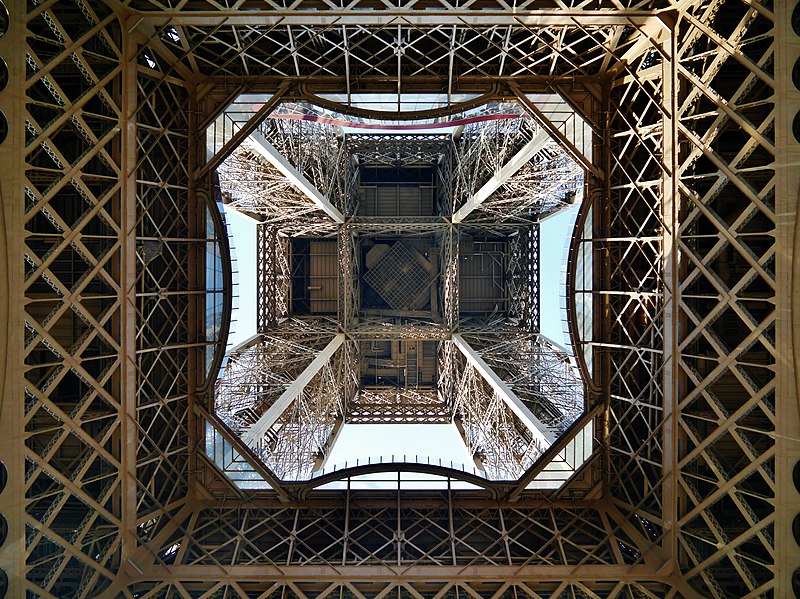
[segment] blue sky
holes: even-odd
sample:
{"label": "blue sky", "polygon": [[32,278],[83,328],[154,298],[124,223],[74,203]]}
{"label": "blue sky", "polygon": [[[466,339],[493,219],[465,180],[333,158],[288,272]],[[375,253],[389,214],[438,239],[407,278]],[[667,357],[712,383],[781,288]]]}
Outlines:
{"label": "blue sky", "polygon": [[570,239],[580,203],[577,203],[569,208],[545,220],[540,226],[540,315],[541,319],[540,328],[542,334],[561,345],[566,345],[567,340],[563,333],[564,321],[565,317],[560,307],[561,297],[565,292],[564,286],[565,282],[564,264],[565,246]]}

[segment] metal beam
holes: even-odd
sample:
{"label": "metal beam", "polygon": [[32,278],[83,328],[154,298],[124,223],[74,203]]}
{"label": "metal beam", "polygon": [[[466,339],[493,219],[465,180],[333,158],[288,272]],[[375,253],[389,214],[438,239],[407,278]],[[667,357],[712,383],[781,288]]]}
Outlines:
{"label": "metal beam", "polygon": [[195,173],[195,180],[200,179],[210,171],[218,166],[238,147],[244,142],[247,137],[253,133],[256,129],[273,111],[280,103],[289,85],[288,81],[285,81],[278,89],[274,95],[266,102],[262,106],[245,124],[241,126],[231,138],[226,141],[222,148]]}
{"label": "metal beam", "polygon": [[412,24],[418,27],[431,27],[452,25],[478,27],[506,26],[535,27],[565,27],[574,26],[578,23],[585,26],[628,26],[632,24],[643,24],[657,15],[658,11],[642,10],[616,10],[610,11],[572,10],[510,11],[506,10],[488,11],[452,7],[442,10],[431,10],[387,9],[366,11],[355,2],[345,9],[304,11],[295,9],[250,11],[244,14],[241,10],[219,10],[212,13],[199,11],[194,13],[184,10],[166,10],[155,12],[140,12],[137,16],[143,24],[152,22],[155,26],[211,26],[215,27],[232,26],[248,27],[303,26],[327,27],[334,26],[383,26]]}
{"label": "metal beam", "polygon": [[342,417],[338,417],[324,447],[320,449],[320,452],[314,463],[313,472],[317,472],[324,469],[330,456],[331,452],[342,432],[344,424],[344,420]]}
{"label": "metal beam", "polygon": [[405,565],[401,568],[395,568],[385,565],[336,566],[311,564],[298,566],[261,564],[228,566],[224,564],[212,569],[205,565],[170,565],[152,564],[143,568],[143,576],[149,579],[164,581],[189,580],[199,580],[310,581],[346,580],[351,582],[388,581],[408,582],[449,581],[462,582],[492,580],[511,581],[566,581],[605,580],[612,581],[633,580],[657,580],[665,578],[654,565],[646,564],[624,565],[596,564],[568,565],[516,565],[446,566]]}
{"label": "metal beam", "polygon": [[523,167],[537,153],[543,149],[552,138],[546,130],[543,128],[515,155],[488,181],[474,194],[464,204],[453,216],[453,223],[460,223],[472,212],[476,209]]}
{"label": "metal beam", "polygon": [[338,224],[343,224],[345,220],[344,215],[300,172],[258,131],[253,131],[249,137],[251,147],[268,161],[286,177],[297,188]]}
{"label": "metal beam", "polygon": [[[248,463],[258,475],[264,479],[276,493],[280,501],[287,501],[291,498],[283,488],[282,481],[257,457],[252,454],[249,447],[243,443],[241,438],[232,431],[228,427],[216,414],[207,411],[205,407],[195,404],[194,409],[199,416],[214,427],[230,446],[230,451],[222,457],[224,461],[233,461],[236,453]],[[214,456],[209,456],[214,462]]]}
{"label": "metal beam", "polygon": [[498,395],[531,432],[535,439],[539,440],[542,444],[548,447],[555,441],[555,434],[531,412],[529,408],[521,401],[511,389],[486,363],[474,349],[463,338],[459,333],[453,333],[452,340],[469,362],[493,388]]}
{"label": "metal beam", "polygon": [[591,162],[591,161],[572,141],[568,139],[566,135],[551,122],[546,116],[527,96],[514,82],[508,82],[509,87],[517,97],[518,100],[533,119],[549,132],[551,136],[555,139],[572,158],[588,172],[593,174],[597,179],[601,181],[605,180],[605,173]]}
{"label": "metal beam", "polygon": [[345,335],[340,333],[336,335],[295,380],[289,386],[261,417],[247,431],[242,437],[243,442],[251,447],[260,440],[289,406],[302,392],[305,387],[311,380],[319,372],[345,340]]}
{"label": "metal beam", "polygon": [[516,483],[516,487],[508,496],[508,500],[512,502],[518,501],[525,489],[553,460],[560,452],[567,448],[570,443],[580,434],[582,433],[584,428],[596,418],[602,409],[602,404],[597,404],[594,408],[584,413],[582,417],[574,422],[548,449],[545,455],[527,470]]}

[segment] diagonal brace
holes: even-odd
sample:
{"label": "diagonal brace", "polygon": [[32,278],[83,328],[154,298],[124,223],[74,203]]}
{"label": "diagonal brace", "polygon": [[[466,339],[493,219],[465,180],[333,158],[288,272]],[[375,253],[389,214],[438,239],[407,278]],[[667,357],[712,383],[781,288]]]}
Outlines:
{"label": "diagonal brace", "polygon": [[591,162],[591,160],[556,126],[547,117],[523,91],[515,84],[510,82],[508,85],[512,92],[516,95],[518,100],[534,120],[542,127],[549,132],[553,139],[557,141],[570,156],[574,160],[588,172],[593,174],[600,181],[605,181],[605,173]]}
{"label": "diagonal brace", "polygon": [[254,446],[274,424],[281,415],[302,392],[306,386],[331,358],[335,352],[343,343],[346,335],[339,333],[328,344],[287,388],[281,395],[258,420],[247,431],[242,437],[243,442],[250,447]]}
{"label": "diagonal brace", "polygon": [[246,139],[273,111],[281,102],[288,87],[288,83],[284,82],[275,93],[245,124],[238,128],[234,135],[224,144],[222,148],[201,167],[195,172],[195,179],[200,180],[210,171],[215,169],[243,143]]}
{"label": "diagonal brace", "polygon": [[530,161],[532,157],[543,149],[551,139],[550,135],[543,127],[538,133],[489,180],[474,194],[464,204],[453,216],[453,223],[460,223],[472,212],[482,204],[526,164]]}
{"label": "diagonal brace", "polygon": [[453,333],[452,338],[454,343],[471,364],[491,386],[498,395],[530,431],[535,439],[545,447],[552,445],[555,441],[555,434],[531,412],[529,408],[522,402],[505,382],[489,367],[472,346],[467,343],[459,333]]}
{"label": "diagonal brace", "polygon": [[297,188],[338,224],[344,224],[345,220],[344,215],[297,169],[258,131],[253,131],[250,135],[251,147],[268,161],[278,170]]}

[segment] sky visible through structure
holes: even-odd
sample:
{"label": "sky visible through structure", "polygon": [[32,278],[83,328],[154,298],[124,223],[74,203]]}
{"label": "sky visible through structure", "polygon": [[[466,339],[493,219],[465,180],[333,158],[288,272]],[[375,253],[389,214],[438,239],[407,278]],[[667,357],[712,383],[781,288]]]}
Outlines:
{"label": "sky visible through structure", "polygon": [[[426,456],[472,467],[471,459],[454,425],[416,425],[360,424],[344,426],[340,436],[330,455],[326,467],[354,463],[356,459],[363,460],[371,456],[395,456],[396,461],[403,453],[411,460]],[[579,206],[578,202],[571,207],[541,222],[540,305],[542,334],[561,345],[567,345],[563,330],[565,317],[561,308],[561,297],[564,293],[564,261],[566,245],[569,241]],[[256,251],[256,221],[233,210],[227,210],[226,215],[238,260],[239,282],[239,306],[232,343],[233,347],[256,333],[256,280],[257,276]]]}

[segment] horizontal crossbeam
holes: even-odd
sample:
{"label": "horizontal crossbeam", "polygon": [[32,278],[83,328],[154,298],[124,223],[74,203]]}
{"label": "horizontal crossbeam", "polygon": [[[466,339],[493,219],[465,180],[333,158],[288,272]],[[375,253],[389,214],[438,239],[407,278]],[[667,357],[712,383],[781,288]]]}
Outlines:
{"label": "horizontal crossbeam", "polygon": [[538,580],[543,581],[564,581],[603,580],[608,581],[665,580],[655,567],[649,564],[625,565],[584,565],[580,566],[532,565],[511,565],[449,566],[445,565],[425,566],[411,566],[405,565],[393,567],[387,565],[331,566],[319,564],[300,566],[274,566],[266,564],[209,567],[205,565],[193,566],[170,565],[166,566],[153,564],[141,573],[147,579],[155,579],[167,582],[183,580],[225,580],[244,581],[249,580],[272,581],[321,581],[346,580],[350,582],[431,581],[469,582],[474,581],[497,581],[522,582]]}
{"label": "horizontal crossbeam", "polygon": [[449,25],[479,27],[505,26],[532,27],[573,27],[577,24],[584,26],[629,26],[633,23],[641,25],[657,17],[660,11],[630,10],[598,11],[582,10],[543,10],[539,11],[477,10],[468,8],[450,7],[446,10],[415,10],[392,8],[382,10],[364,9],[355,1],[347,9],[323,10],[303,11],[296,9],[249,11],[245,14],[238,10],[222,10],[211,13],[167,9],[156,13],[141,12],[141,22],[149,22],[159,26],[256,26],[264,27],[279,26],[368,26],[413,25],[419,27],[432,27]]}

